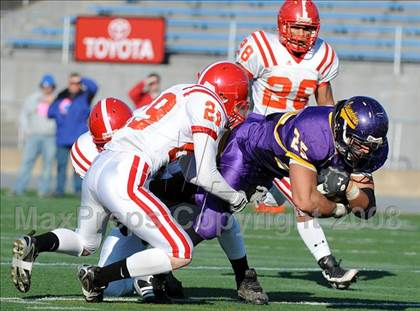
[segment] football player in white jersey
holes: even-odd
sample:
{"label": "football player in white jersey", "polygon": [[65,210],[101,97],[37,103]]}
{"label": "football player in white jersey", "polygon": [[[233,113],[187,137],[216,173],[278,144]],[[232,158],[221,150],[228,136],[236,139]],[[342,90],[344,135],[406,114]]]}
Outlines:
{"label": "football player in white jersey", "polygon": [[[309,96],[314,95],[318,105],[335,105],[330,82],[338,75],[339,60],[335,51],[326,41],[318,37],[320,22],[318,10],[315,4],[310,0],[286,0],[280,9],[278,15],[278,34],[269,33],[264,31],[256,31],[242,41],[236,60],[246,71],[251,82],[254,114],[265,115],[276,112],[283,112],[303,109],[308,104]],[[335,287],[344,289],[348,287],[355,277],[355,269],[347,270],[340,267],[330,250],[324,233],[317,220],[296,211],[297,228],[301,237],[323,271],[324,277]],[[290,179],[274,180],[274,185],[292,202]]]}
{"label": "football player in white jersey", "polygon": [[[71,151],[71,158],[73,167],[77,174],[83,179],[94,160],[103,149],[104,144],[110,141],[116,130],[124,126],[126,122],[133,114],[128,106],[120,100],[113,98],[107,98],[101,100],[93,107],[88,121],[89,131],[81,135],[73,145]],[[253,304],[263,304],[268,301],[268,297],[263,291],[257,279],[249,276],[253,271],[247,264],[245,245],[236,219],[232,216],[231,226],[226,227],[218,238],[219,243],[231,262],[241,299]],[[136,252],[143,250],[147,247],[142,240],[122,226],[114,227],[102,244],[98,266],[103,266],[125,258]],[[185,182],[184,178],[178,174],[167,179],[156,178],[149,185],[150,190],[169,206],[184,203],[196,204],[191,199],[197,191],[197,187]],[[121,296],[130,295],[135,291],[142,297],[144,302],[161,302],[162,297],[155,298],[152,284],[157,282],[152,276],[112,281],[104,291],[104,296]],[[167,293],[170,298],[184,297],[181,283],[169,272],[164,278]],[[192,238],[194,245],[202,240],[196,241],[196,235],[192,229],[186,231]],[[188,217],[188,222],[195,220],[195,213]],[[172,163],[167,169],[173,173]],[[134,111],[134,115],[141,110]],[[185,209],[185,204],[180,207]]]}
{"label": "football player in white jersey", "polygon": [[230,203],[232,211],[240,211],[249,204],[245,193],[231,188],[216,169],[216,157],[218,141],[225,128],[242,120],[247,109],[242,109],[247,106],[248,80],[242,70],[232,63],[222,62],[208,67],[201,77],[202,85],[187,84],[174,86],[165,91],[151,104],[142,110],[142,114],[131,118],[124,128],[114,134],[112,141],[105,146],[105,150],[95,160],[83,181],[82,202],[78,215],[78,229],[74,231],[62,228],[36,236],[24,236],[13,242],[12,279],[19,291],[27,292],[30,287],[32,265],[36,257],[42,252],[60,252],[75,256],[86,256],[92,254],[99,246],[108,220],[111,213],[133,233],[149,243],[153,248],[138,252],[125,259],[103,267],[85,266],[79,270],[79,278],[83,287],[83,292],[87,301],[101,301],[104,287],[110,282],[126,278],[169,272],[189,264],[192,254],[192,242],[180,225],[175,222],[165,205],[146,188],[145,184],[149,177],[167,163],[190,154],[185,160],[194,165],[187,167],[186,175],[189,181]]}
{"label": "football player in white jersey", "polygon": [[[100,100],[92,109],[89,117],[88,124],[89,131],[81,135],[72,146],[70,154],[73,167],[76,173],[83,179],[95,159],[103,149],[104,145],[111,140],[112,136],[116,130],[122,128],[125,124],[134,114],[127,104],[116,98],[109,97]],[[130,233],[124,228],[114,226],[102,245],[98,265],[100,267],[124,258],[137,252],[144,250],[146,246],[141,239]],[[142,297],[144,302],[150,302],[154,301],[154,295],[152,285],[149,281],[151,277],[139,277],[132,280],[128,279],[110,283],[104,292],[104,296],[120,296],[132,294],[135,290]],[[120,251],[113,251],[118,248]]]}

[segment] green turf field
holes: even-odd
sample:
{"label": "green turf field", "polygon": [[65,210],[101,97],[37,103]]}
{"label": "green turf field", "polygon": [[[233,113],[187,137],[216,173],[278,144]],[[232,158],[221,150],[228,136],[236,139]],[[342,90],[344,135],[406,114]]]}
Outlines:
{"label": "green turf field", "polygon": [[[375,220],[361,223],[357,218],[350,217],[337,223],[331,220],[323,221],[325,231],[336,257],[343,259],[344,266],[362,269],[358,282],[352,286],[351,290],[339,291],[328,287],[311,256],[303,244],[294,228],[292,214],[276,216],[250,213],[240,215],[240,221],[243,225],[250,264],[256,268],[261,282],[271,301],[269,306],[250,306],[237,301],[233,275],[228,262],[216,241],[205,242],[196,249],[192,265],[175,274],[183,283],[189,298],[173,305],[139,305],[135,297],[108,300],[101,304],[87,304],[83,300],[76,274],[77,265],[83,263],[95,263],[98,256],[78,258],[54,254],[43,254],[37,260],[38,264],[34,267],[31,292],[20,294],[14,287],[9,277],[12,241],[17,235],[29,232],[33,224],[44,229],[38,229],[39,234],[69,221],[74,227],[78,200],[74,197],[59,199],[39,199],[32,195],[14,198],[2,190],[1,195],[1,310],[8,310],[160,310],[247,310],[260,308],[264,310],[359,310],[363,309],[376,310],[413,310],[420,307],[420,215],[397,215],[389,211],[375,216]],[[27,217],[31,210],[33,218]]]}

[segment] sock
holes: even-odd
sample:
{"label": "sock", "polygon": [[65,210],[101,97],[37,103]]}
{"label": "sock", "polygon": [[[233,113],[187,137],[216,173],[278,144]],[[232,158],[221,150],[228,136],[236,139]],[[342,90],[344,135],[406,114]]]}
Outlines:
{"label": "sock", "polygon": [[99,272],[95,277],[95,285],[100,286],[98,287],[106,286],[111,282],[123,279],[129,278],[131,277],[127,268],[127,260],[125,257],[125,259],[118,261],[104,267],[100,268]]}
{"label": "sock", "polygon": [[84,244],[82,240],[80,235],[76,232],[68,229],[63,228],[59,228],[50,232],[56,235],[59,241],[56,251],[57,252],[63,253],[74,256],[81,256],[83,252],[84,248]]}
{"label": "sock", "polygon": [[240,284],[241,284],[245,277],[245,273],[249,268],[246,255],[244,257],[237,259],[230,259],[231,264],[235,274],[235,280],[237,285],[237,289],[239,289]]}
{"label": "sock", "polygon": [[323,257],[331,254],[328,243],[322,228],[316,219],[312,219],[304,222],[297,222],[297,228],[300,235],[307,247],[315,258],[317,262]]}
{"label": "sock", "polygon": [[235,278],[238,289],[245,276],[245,273],[249,268],[246,255],[246,250],[242,234],[241,233],[239,224],[234,216],[231,216],[227,227],[218,238],[219,243],[230,261],[235,274]]}
{"label": "sock", "polygon": [[185,229],[185,230],[188,235],[193,243],[194,248],[196,246],[204,240],[194,229],[194,226],[190,226],[186,228]]}
{"label": "sock", "polygon": [[56,234],[52,232],[48,232],[34,237],[36,242],[35,243],[36,248],[38,253],[45,252],[52,252],[56,251],[59,245],[59,239]]}
{"label": "sock", "polygon": [[160,249],[156,248],[151,248],[134,254],[128,257],[126,266],[129,273],[131,277],[137,277],[141,276],[154,275],[168,272],[172,271],[172,267],[171,262],[167,253]]}
{"label": "sock", "polygon": [[239,224],[234,216],[230,216],[228,224],[227,226],[223,231],[221,235],[218,238],[219,243],[227,256],[230,260],[233,259],[239,259],[246,256],[246,250],[242,234],[240,228]]}

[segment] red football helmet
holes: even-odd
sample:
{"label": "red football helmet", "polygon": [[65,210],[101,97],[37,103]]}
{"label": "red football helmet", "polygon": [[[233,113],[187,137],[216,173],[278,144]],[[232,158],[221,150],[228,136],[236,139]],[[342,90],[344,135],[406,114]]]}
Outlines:
{"label": "red football helmet", "polygon": [[243,69],[239,66],[233,63],[224,61],[211,64],[200,73],[197,83],[208,87],[218,94],[222,100],[229,120],[229,126],[233,128],[244,120],[247,114],[249,107],[248,98],[249,80]]}
{"label": "red football helmet", "polygon": [[125,124],[127,120],[131,118],[133,114],[129,106],[120,100],[112,97],[108,97],[100,100],[97,103],[92,109],[89,117],[88,126],[94,142],[100,150],[108,141],[110,141],[115,130],[122,128]]}
{"label": "red football helmet", "polygon": [[[278,27],[280,35],[280,41],[290,52],[299,53],[306,53],[315,43],[318,37],[320,26],[320,20],[318,10],[315,4],[310,0],[286,0],[280,9],[278,15]],[[298,35],[292,33],[292,27],[303,27],[310,30],[310,35]]]}

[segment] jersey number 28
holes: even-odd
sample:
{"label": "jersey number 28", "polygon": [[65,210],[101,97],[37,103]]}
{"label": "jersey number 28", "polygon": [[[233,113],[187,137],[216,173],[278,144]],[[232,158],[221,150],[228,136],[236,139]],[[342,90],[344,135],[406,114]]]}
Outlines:
{"label": "jersey number 28", "polygon": [[[283,110],[287,108],[287,97],[290,93],[292,89],[292,82],[289,78],[285,77],[280,77],[272,76],[267,79],[267,83],[272,87],[277,86],[282,86],[282,91],[275,91],[269,88],[265,88],[263,95],[263,100],[262,104],[265,106],[279,109]],[[299,85],[297,93],[293,101],[293,108],[296,110],[300,110],[304,108],[307,103],[309,96],[306,92],[307,89],[312,89],[314,93],[318,84],[316,80],[303,79]],[[273,96],[274,95],[279,98],[274,100]]]}

